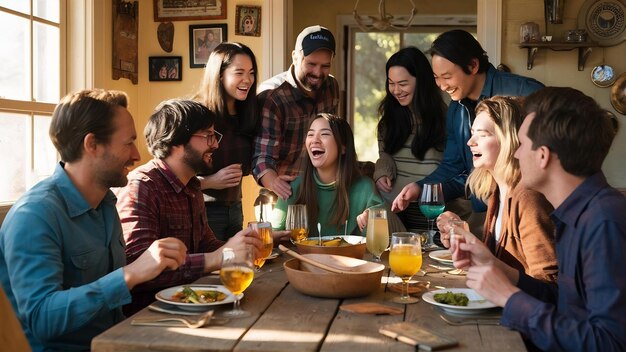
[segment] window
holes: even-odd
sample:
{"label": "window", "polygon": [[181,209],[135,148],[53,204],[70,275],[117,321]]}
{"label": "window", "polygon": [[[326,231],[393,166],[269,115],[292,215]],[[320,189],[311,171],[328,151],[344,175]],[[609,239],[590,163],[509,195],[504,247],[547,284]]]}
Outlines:
{"label": "window", "polygon": [[[425,53],[429,48],[432,42],[440,33],[456,28],[467,30],[475,35],[476,31],[476,26],[415,26],[404,32],[364,32],[357,27],[349,28],[349,52],[348,76],[350,101],[348,103],[348,116],[352,117],[352,124],[355,137],[355,146],[360,161],[374,161],[378,160],[377,125],[379,118],[377,110],[380,102],[386,94],[386,79],[385,64],[389,57],[403,47],[415,46]],[[448,95],[444,94],[444,99],[449,99]],[[426,55],[429,60],[431,55]]]}
{"label": "window", "polygon": [[34,184],[52,173],[57,159],[57,153],[48,136],[50,118],[56,104],[60,99],[63,83],[61,78],[62,66],[62,10],[65,0],[0,0],[0,33],[4,33],[0,51],[0,61],[2,65],[0,72],[0,164],[4,168],[0,175],[0,204],[9,204],[15,201]]}

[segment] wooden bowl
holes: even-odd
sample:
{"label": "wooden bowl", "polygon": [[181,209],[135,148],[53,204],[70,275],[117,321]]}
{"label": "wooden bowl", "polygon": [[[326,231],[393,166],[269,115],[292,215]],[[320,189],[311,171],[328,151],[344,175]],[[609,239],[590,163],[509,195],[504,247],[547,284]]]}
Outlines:
{"label": "wooden bowl", "polygon": [[321,246],[317,244],[318,238],[314,237],[307,238],[307,240],[316,241],[316,244],[307,244],[300,242],[296,242],[297,251],[301,254],[325,254],[345,256],[360,259],[362,259],[365,253],[366,247],[366,240],[364,236],[348,235],[339,235],[335,236],[323,236],[321,240],[326,241],[338,238],[342,238],[351,245],[337,246]]}
{"label": "wooden bowl", "polygon": [[333,273],[314,267],[294,258],[287,261],[283,264],[289,282],[297,291],[311,296],[329,298],[346,298],[366,296],[381,288],[381,280],[385,266],[380,264],[349,257],[323,254],[302,254],[306,257],[340,269],[344,269],[355,272],[340,274]]}

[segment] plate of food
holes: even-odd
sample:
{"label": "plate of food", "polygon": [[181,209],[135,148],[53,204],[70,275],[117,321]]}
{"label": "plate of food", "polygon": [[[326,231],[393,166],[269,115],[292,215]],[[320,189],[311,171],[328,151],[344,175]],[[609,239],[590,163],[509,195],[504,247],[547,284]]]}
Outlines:
{"label": "plate of food", "polygon": [[157,300],[177,307],[184,310],[191,311],[205,311],[213,306],[230,303],[234,302],[235,298],[233,294],[225,287],[221,285],[182,285],[165,289],[158,292],[155,296]]}
{"label": "plate of food", "polygon": [[455,314],[479,314],[497,307],[497,306],[481,296],[472,289],[466,288],[449,288],[447,289],[441,289],[427,292],[422,295],[422,299],[426,302],[439,307],[448,313]]}
{"label": "plate of food", "polygon": [[429,253],[429,257],[437,261],[442,263],[451,265],[453,264],[451,251],[447,250],[436,250],[438,251],[433,251]]}

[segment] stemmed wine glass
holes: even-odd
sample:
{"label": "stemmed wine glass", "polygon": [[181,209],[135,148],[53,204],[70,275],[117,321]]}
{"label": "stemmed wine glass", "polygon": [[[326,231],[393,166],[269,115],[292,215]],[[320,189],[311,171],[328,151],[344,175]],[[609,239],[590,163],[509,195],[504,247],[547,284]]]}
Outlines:
{"label": "stemmed wine glass", "polygon": [[434,183],[430,184],[428,183],[423,185],[423,188],[421,193],[421,197],[419,201],[419,206],[420,210],[429,221],[428,241],[425,245],[425,249],[435,246],[433,239],[435,233],[434,226],[435,219],[445,210],[445,203],[441,183]]}
{"label": "stemmed wine glass", "polygon": [[244,250],[234,250],[230,248],[224,248],[222,252],[222,264],[220,272],[220,278],[223,285],[231,291],[235,297],[233,310],[226,312],[223,315],[230,318],[236,318],[249,317],[251,313],[240,308],[240,301],[243,292],[252,282],[254,275],[253,263],[254,257],[252,249],[248,247]]}
{"label": "stemmed wine glass", "polygon": [[307,210],[306,205],[302,204],[293,204],[288,206],[286,220],[285,225],[286,230],[291,230],[291,241],[294,243],[299,242],[306,239],[308,235],[308,227]]}
{"label": "stemmed wine glass", "polygon": [[366,246],[368,250],[374,257],[374,262],[380,262],[380,258],[382,254],[389,246],[389,231],[386,208],[381,207],[371,207],[368,212],[368,221],[366,233]]}
{"label": "stemmed wine glass", "polygon": [[264,264],[267,258],[272,254],[273,246],[273,241],[271,225],[269,222],[259,222],[253,221],[248,223],[248,227],[252,229],[256,233],[258,237],[263,243],[263,248],[254,261],[255,271],[259,271]]}
{"label": "stemmed wine glass", "polygon": [[419,302],[419,299],[410,296],[408,292],[409,285],[409,281],[420,269],[422,264],[421,240],[419,235],[411,232],[398,232],[392,234],[391,247],[389,257],[389,264],[394,273],[402,279],[402,293],[400,297],[395,297],[392,301],[396,303],[407,304]]}

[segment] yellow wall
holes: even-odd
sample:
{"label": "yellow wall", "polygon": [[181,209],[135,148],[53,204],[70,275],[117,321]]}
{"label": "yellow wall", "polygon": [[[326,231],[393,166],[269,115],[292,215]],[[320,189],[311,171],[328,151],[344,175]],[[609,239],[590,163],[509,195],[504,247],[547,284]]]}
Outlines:
{"label": "yellow wall", "polygon": [[[143,136],[143,129],[150,115],[157,104],[166,99],[189,96],[198,88],[203,72],[201,68],[189,68],[189,25],[196,24],[218,24],[227,23],[227,40],[240,42],[249,46],[256,55],[259,70],[262,66],[262,37],[256,37],[235,35],[235,5],[261,6],[263,0],[227,1],[227,19],[223,20],[199,21],[174,21],[174,39],[172,52],[168,53],[162,50],[157,40],[157,28],[160,22],[154,22],[152,1],[139,1],[139,42],[138,53],[139,75],[138,85],[133,85],[128,79],[112,80],[112,0],[95,0],[95,12],[97,16],[95,20],[95,68],[94,87],[122,90],[129,94],[130,102],[129,110],[134,118],[137,131],[140,136],[137,143],[142,159],[139,164],[147,162],[151,157],[147,150],[145,140]],[[148,77],[148,56],[169,56],[183,56],[182,81],[166,82],[149,82]],[[252,203],[258,193],[258,187],[250,175],[244,178],[243,187],[243,195],[253,195],[244,198],[244,223],[251,221],[254,217],[252,210]],[[259,72],[259,78],[264,73]]]}
{"label": "yellow wall", "polygon": [[[576,50],[561,52],[543,49],[537,53],[532,70],[526,70],[526,49],[519,48],[519,28],[522,23],[530,21],[539,24],[541,34],[545,34],[545,29],[543,13],[543,1],[537,0],[503,0],[503,20],[502,62],[508,65],[514,73],[533,77],[548,86],[567,86],[575,88],[594,98],[600,105],[616,114],[621,126],[620,130],[605,161],[603,168],[610,184],[616,187],[622,188],[626,187],[626,168],[623,163],[626,158],[626,118],[615,111],[610,102],[610,96],[611,88],[601,88],[594,85],[590,80],[592,68],[603,63],[610,65],[614,68],[616,76],[626,71],[626,41],[616,46],[594,48],[587,60],[583,71],[577,71],[578,54]],[[548,24],[549,35],[553,35],[553,41],[562,41],[564,33],[569,29],[577,28],[577,21],[579,10],[586,0],[567,0],[565,4],[564,19],[563,24]]]}

